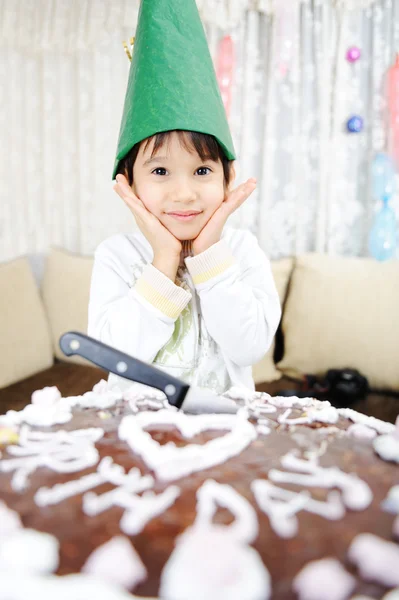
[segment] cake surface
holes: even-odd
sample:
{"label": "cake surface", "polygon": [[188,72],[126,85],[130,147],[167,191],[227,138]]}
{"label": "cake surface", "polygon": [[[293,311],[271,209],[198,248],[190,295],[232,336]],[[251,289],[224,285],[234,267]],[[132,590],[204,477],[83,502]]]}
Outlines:
{"label": "cake surface", "polygon": [[[298,598],[294,581],[306,564],[326,558],[334,558],[353,577],[349,595],[330,596],[320,593],[319,598],[341,598],[362,595],[377,599],[397,584],[366,580],[347,553],[358,534],[368,533],[395,544],[395,507],[389,511],[383,509],[389,491],[399,482],[399,468],[394,459],[384,460],[375,451],[375,439],[392,437],[393,445],[398,436],[394,426],[372,419],[356,425],[344,415],[357,416],[311,400],[308,406],[297,399],[272,399],[265,394],[257,394],[244,403],[239,416],[208,416],[182,416],[182,427],[173,424],[175,412],[170,410],[170,424],[163,404],[156,400],[148,404],[114,398],[107,408],[82,408],[74,398],[71,419],[53,426],[26,425],[13,414],[3,418],[3,427],[12,425],[19,435],[19,444],[4,446],[0,463],[0,500],[19,515],[24,527],[53,535],[59,542],[59,563],[56,575],[79,573],[95,550],[118,535],[129,538],[147,572],[133,589],[137,596],[169,598],[164,575],[179,536],[191,529],[198,516],[198,491],[209,481],[224,485],[219,488],[214,485],[216,500],[209,522],[215,532],[233,526],[234,517],[228,509],[230,500],[223,501],[229,485],[255,510],[257,531],[239,544],[254,548],[270,576],[270,591],[263,596],[278,600]],[[58,473],[50,463],[33,468],[27,475],[21,468],[37,442],[34,431],[48,434],[58,431],[91,430],[91,442],[79,446],[93,465],[70,473]],[[139,488],[125,489],[125,495],[97,514],[98,498],[117,488],[118,484],[98,480],[98,484],[64,500],[45,494],[57,485],[72,481],[87,481],[86,476],[100,471],[99,464],[109,469],[110,459],[113,465],[119,465],[139,479]],[[165,499],[165,506],[140,529],[137,515],[141,508],[130,508],[128,495],[150,498],[152,492]],[[283,494],[276,504],[266,493],[267,515],[260,505],[264,487],[262,482],[267,482],[272,494],[287,490],[296,494],[292,501],[302,503],[302,508],[284,517]],[[180,460],[178,450],[193,444],[200,447],[192,459]],[[244,504],[236,509],[242,513],[242,524],[248,518]],[[222,565],[227,561],[216,554],[211,560]],[[35,456],[52,455],[49,444],[46,451],[36,452]],[[313,500],[319,514],[307,510]],[[196,570],[196,552],[194,543],[192,569]],[[99,454],[91,459],[89,448],[95,448]],[[164,464],[169,449],[171,454],[169,467]],[[338,483],[327,483],[328,477],[338,477]],[[207,467],[207,460],[217,460],[222,462]],[[213,443],[214,450],[205,452],[206,446]],[[22,454],[11,449],[26,448]],[[331,472],[332,467],[338,468],[341,474]],[[199,545],[197,561],[202,561]],[[243,424],[235,430],[237,419]],[[229,451],[232,458],[222,459]]]}

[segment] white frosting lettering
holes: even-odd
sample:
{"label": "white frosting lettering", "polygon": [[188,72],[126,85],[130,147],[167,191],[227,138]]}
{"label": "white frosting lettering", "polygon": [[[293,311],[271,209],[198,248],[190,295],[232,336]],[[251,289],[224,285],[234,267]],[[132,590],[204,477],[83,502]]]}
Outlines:
{"label": "white frosting lettering", "polygon": [[277,535],[284,538],[290,538],[295,536],[298,532],[298,521],[296,515],[299,511],[304,510],[331,520],[336,520],[342,518],[345,514],[345,509],[337,492],[331,492],[328,496],[326,502],[314,500],[306,490],[299,493],[294,492],[275,486],[266,480],[254,480],[251,484],[251,489],[254,495],[259,508],[269,517],[270,525]]}
{"label": "white frosting lettering", "polygon": [[220,484],[213,480],[206,480],[197,493],[197,514],[195,524],[197,526],[202,526],[209,525],[212,521],[218,505],[228,509],[234,515],[235,519],[233,523],[229,526],[230,533],[235,539],[248,544],[252,543],[257,537],[259,526],[257,516],[255,511],[251,504],[232,487],[226,484]]}
{"label": "white frosting lettering", "polygon": [[121,530],[128,535],[136,535],[142,531],[149,521],[164,513],[169,507],[173,505],[175,501],[180,494],[180,489],[176,486],[170,486],[163,492],[157,495],[152,492],[147,492],[140,496],[133,496],[126,504],[122,501],[121,505],[126,509],[122,517],[120,524]]}
{"label": "white frosting lettering", "polygon": [[67,473],[76,472],[92,466],[98,462],[99,454],[93,443],[103,436],[104,432],[101,428],[71,431],[43,432],[29,430],[28,426],[23,426],[20,432],[19,445],[8,446],[8,453],[16,458],[5,459],[0,461],[0,472],[14,472],[11,482],[14,491],[22,491],[27,488],[29,475],[40,467],[45,467],[60,473]]}
{"label": "white frosting lettering", "polygon": [[[222,485],[208,479],[197,492],[197,517],[193,526],[189,528],[177,539],[176,547],[165,566],[161,577],[160,596],[165,600],[202,600],[206,598],[210,600],[267,600],[271,594],[271,583],[270,576],[256,551],[248,545],[258,534],[258,525],[256,515],[252,506],[229,485]],[[212,520],[216,510],[216,503],[230,510],[236,518],[232,525],[213,525]]]}
{"label": "white frosting lettering", "polygon": [[317,487],[330,488],[337,487],[341,490],[344,503],[350,510],[364,510],[371,504],[373,495],[369,485],[354,474],[347,474],[336,467],[324,468],[319,465],[317,456],[309,460],[300,459],[294,453],[289,453],[281,459],[282,466],[286,469],[297,472],[293,473],[272,469],[268,474],[269,480],[279,483],[287,483],[300,485],[306,487]]}

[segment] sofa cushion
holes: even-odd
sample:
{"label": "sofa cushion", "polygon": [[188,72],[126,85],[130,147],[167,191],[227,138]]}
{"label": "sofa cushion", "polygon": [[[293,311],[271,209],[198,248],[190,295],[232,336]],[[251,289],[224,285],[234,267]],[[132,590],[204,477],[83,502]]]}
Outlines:
{"label": "sofa cushion", "polygon": [[322,376],[331,368],[355,368],[368,378],[370,385],[377,389],[399,390],[399,261],[379,263],[371,259],[340,257],[313,254],[298,257],[293,273],[282,322],[285,352],[283,359],[277,366],[287,375],[297,378],[306,373]]}
{"label": "sofa cushion", "polygon": [[50,334],[43,304],[27,259],[21,258],[11,262],[0,265],[0,349],[1,357],[0,380],[0,389],[49,367],[53,364],[53,355]]}
{"label": "sofa cushion", "polygon": [[[271,347],[263,359],[253,367],[253,375],[255,383],[268,382],[276,381],[281,378],[282,374],[276,367],[273,359],[275,347],[275,342],[273,342]],[[293,260],[289,258],[274,261],[272,261],[271,265],[274,278],[279,295],[281,304],[283,305],[285,300],[288,285],[293,265]]]}
{"label": "sofa cushion", "polygon": [[86,364],[92,364],[82,358],[74,356],[68,358],[64,355],[59,347],[59,337],[66,332],[72,330],[87,333],[88,309],[91,275],[93,263],[93,259],[76,255],[57,249],[52,249],[47,259],[42,287],[44,301],[50,325],[54,352],[56,357],[64,361]]}

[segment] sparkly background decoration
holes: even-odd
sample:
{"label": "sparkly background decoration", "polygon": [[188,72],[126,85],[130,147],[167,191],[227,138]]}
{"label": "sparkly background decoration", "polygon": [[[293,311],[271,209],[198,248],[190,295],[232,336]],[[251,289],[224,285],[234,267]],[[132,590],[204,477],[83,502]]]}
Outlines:
{"label": "sparkly background decoration", "polygon": [[[231,91],[230,122],[239,159],[237,166],[238,183],[251,176],[258,177],[258,190],[231,219],[231,225],[252,229],[266,252],[273,258],[313,251],[354,255],[368,255],[368,234],[375,206],[370,184],[370,157],[387,149],[388,138],[387,95],[383,83],[399,49],[399,0],[291,0],[289,12],[274,0],[197,0],[216,66],[221,39],[230,35],[234,48],[234,70]],[[129,67],[122,44],[135,34],[139,0],[90,0],[86,2],[3,0],[0,4],[0,80],[8,83],[0,88],[0,208],[0,262],[25,254],[42,256],[51,245],[90,255],[102,240],[116,232],[132,229],[131,217],[123,203],[115,201],[109,174],[113,163]],[[362,134],[350,135],[345,126],[352,115],[359,115],[364,123]],[[352,63],[345,57],[349,48],[361,49],[361,58]],[[399,202],[397,193],[390,202],[397,213]],[[21,155],[24,159],[25,177],[21,177]]]}

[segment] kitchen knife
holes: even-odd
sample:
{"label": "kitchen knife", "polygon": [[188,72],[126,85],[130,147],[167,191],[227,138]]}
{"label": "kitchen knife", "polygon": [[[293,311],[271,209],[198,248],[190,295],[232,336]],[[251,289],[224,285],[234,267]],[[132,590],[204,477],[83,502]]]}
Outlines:
{"label": "kitchen knife", "polygon": [[59,344],[61,349],[66,356],[78,355],[106,370],[127,379],[158,389],[164,393],[171,405],[190,413],[236,413],[238,408],[235,402],[226,398],[218,396],[207,389],[193,387],[181,380],[176,378],[149,364],[135,358],[81,333],[75,332],[67,332],[60,337]]}

